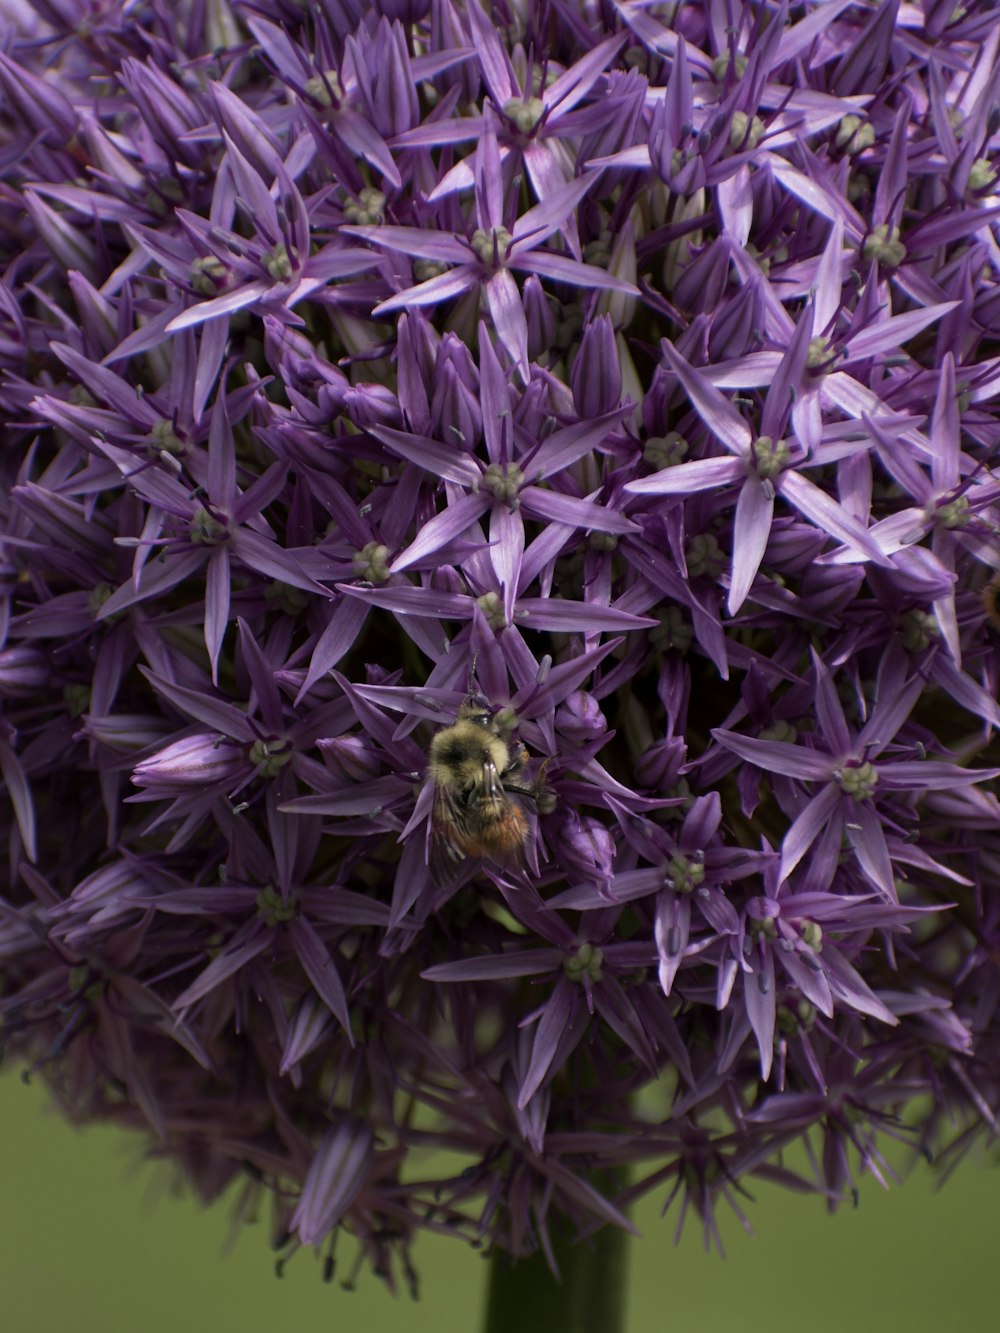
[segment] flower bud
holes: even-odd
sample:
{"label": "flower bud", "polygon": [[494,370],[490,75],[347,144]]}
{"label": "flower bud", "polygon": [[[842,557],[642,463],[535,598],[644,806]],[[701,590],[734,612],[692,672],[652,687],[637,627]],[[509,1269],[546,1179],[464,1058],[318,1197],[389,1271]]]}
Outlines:
{"label": "flower bud", "polygon": [[0,651],[0,697],[13,698],[29,697],[47,684],[50,674],[49,663],[38,650],[25,643],[8,647]]}
{"label": "flower bud", "polygon": [[342,736],[317,740],[317,746],[322,754],[328,768],[344,786],[370,781],[379,775],[382,765],[362,738],[355,736]]}
{"label": "flower bud", "polygon": [[597,739],[607,732],[607,723],[598,703],[592,694],[582,690],[577,690],[572,693],[556,712],[556,724],[559,734],[578,744],[584,745]]}
{"label": "flower bud", "polygon": [[644,788],[660,792],[671,791],[678,783],[681,769],[687,758],[686,747],[681,737],[672,737],[655,743],[640,756],[636,764],[636,777],[639,784]]}
{"label": "flower bud", "polygon": [[28,124],[43,142],[54,148],[63,148],[76,133],[79,125],[78,112],[52,79],[46,79],[29,71],[5,53],[0,53],[0,83],[9,114],[11,110],[16,111],[18,117]]}
{"label": "flower bud", "polygon": [[613,876],[613,864],[615,852],[614,840],[606,827],[591,816],[582,816],[571,810],[566,810],[563,815],[554,839],[559,845],[559,858],[569,874],[575,874],[587,881],[609,884]]}
{"label": "flower bud", "polygon": [[552,299],[545,292],[538,275],[531,274],[524,283],[523,294],[523,301],[528,331],[528,358],[533,361],[539,360],[553,348],[556,332],[556,318]]}
{"label": "flower bud", "polygon": [[[880,589],[884,586],[893,590],[889,601],[895,601],[903,597],[925,602],[932,602],[947,596],[953,587],[953,578],[931,550],[925,546],[911,545],[891,555],[893,570],[880,571],[868,570],[868,576],[874,588]],[[810,572],[810,578],[814,577],[822,567],[816,566]]]}
{"label": "flower bud", "polygon": [[361,429],[366,429],[372,426],[383,426],[398,427],[401,423],[398,401],[389,388],[380,384],[367,382],[347,389],[344,395],[345,408],[350,420]]}
{"label": "flower bud", "polygon": [[609,316],[601,315],[586,327],[573,365],[570,380],[575,408],[582,419],[591,420],[612,411],[621,404],[622,373],[618,355],[613,325]]}
{"label": "flower bud", "polygon": [[477,445],[482,433],[482,416],[478,393],[478,373],[468,348],[454,334],[447,334],[443,340],[438,352],[433,396],[431,402],[431,417],[434,436],[444,443],[465,451],[471,451]]}
{"label": "flower bud", "polygon": [[132,773],[132,781],[137,786],[169,794],[232,781],[246,769],[246,755],[243,747],[216,733],[197,732],[172,743],[136,766]]}
{"label": "flower bud", "polygon": [[720,307],[729,278],[730,256],[729,242],[724,236],[707,245],[687,266],[674,283],[673,297],[678,304],[688,311],[712,313]]}
{"label": "flower bud", "polygon": [[420,111],[415,82],[403,29],[399,20],[390,25],[384,18],[378,29],[375,47],[376,58],[371,101],[372,117],[376,127],[383,136],[388,138],[410,129],[419,122]]}
{"label": "flower bud", "polygon": [[115,752],[126,754],[142,749],[163,739],[165,726],[162,719],[142,714],[122,714],[99,716],[88,714],[83,717],[83,735]]}
{"label": "flower bud", "polygon": [[[612,276],[636,286],[638,279],[638,262],[633,221],[629,219],[617,233],[606,266]],[[635,314],[640,298],[621,291],[605,291],[600,296],[597,307],[597,314],[608,314],[615,328],[621,330],[628,326]]]}
{"label": "flower bud", "polygon": [[91,236],[74,225],[62,214],[53,208],[31,189],[24,192],[24,203],[30,216],[34,230],[47,249],[58,261],[62,267],[68,270],[78,269],[89,277],[95,273],[96,253]]}
{"label": "flower bud", "polygon": [[748,282],[729,300],[723,303],[718,313],[712,317],[709,335],[709,356],[712,361],[739,358],[752,348],[755,333],[764,328],[764,302],[760,281]]}
{"label": "flower bud", "polygon": [[138,863],[132,860],[120,859],[101,867],[77,883],[68,900],[76,910],[83,908],[106,911],[116,906],[127,908],[136,902],[150,896],[151,883],[143,874]]}
{"label": "flower bud", "polygon": [[[453,0],[438,0],[432,6],[430,16],[431,49],[437,51],[462,48],[468,40],[463,18]],[[444,97],[453,86],[459,89],[458,102],[471,103],[478,97],[480,86],[480,74],[477,61],[464,60],[459,62],[451,62],[433,78],[433,88]]]}

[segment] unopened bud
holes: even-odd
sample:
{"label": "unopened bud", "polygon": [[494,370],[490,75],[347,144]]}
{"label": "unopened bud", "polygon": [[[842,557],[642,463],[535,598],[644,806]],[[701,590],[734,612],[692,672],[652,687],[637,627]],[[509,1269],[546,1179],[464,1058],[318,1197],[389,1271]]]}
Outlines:
{"label": "unopened bud", "polygon": [[317,745],[328,767],[344,785],[367,782],[379,775],[381,764],[362,738],[352,736],[319,739]]}
{"label": "unopened bud", "polygon": [[137,765],[132,774],[132,782],[139,787],[161,789],[166,792],[211,786],[234,779],[247,766],[244,748],[215,733],[199,732],[172,743]]}
{"label": "unopened bud", "polygon": [[621,402],[622,374],[613,326],[609,316],[603,315],[592,321],[585,329],[570,377],[575,407],[581,418],[592,420],[617,408]]}

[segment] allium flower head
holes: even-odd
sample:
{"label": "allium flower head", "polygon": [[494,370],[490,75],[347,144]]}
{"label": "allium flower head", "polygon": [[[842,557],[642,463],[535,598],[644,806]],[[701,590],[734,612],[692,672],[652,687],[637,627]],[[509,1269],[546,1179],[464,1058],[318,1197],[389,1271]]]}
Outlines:
{"label": "allium flower head", "polygon": [[[301,7],[272,0],[7,6],[0,57],[0,364],[4,442],[0,504],[0,763],[7,870],[0,895],[0,1016],[5,1044],[47,1079],[71,1115],[146,1127],[207,1200],[241,1179],[240,1215],[272,1193],[278,1250],[317,1246],[410,1282],[409,1243],[423,1226],[524,1256],[607,1223],[626,1227],[629,1199],[656,1189],[715,1234],[714,1206],[795,1138],[810,1143],[808,1187],[836,1205],[890,1134],[956,1154],[1000,1114],[1000,773],[996,588],[1000,575],[1000,217],[996,7],[931,3],[390,0]],[[491,802],[515,806],[516,856],[466,834],[447,876],[431,855],[444,785],[427,777],[427,750],[472,693],[481,696]],[[471,784],[456,785],[460,817],[477,819]],[[424,1148],[453,1154],[426,1173]]]}

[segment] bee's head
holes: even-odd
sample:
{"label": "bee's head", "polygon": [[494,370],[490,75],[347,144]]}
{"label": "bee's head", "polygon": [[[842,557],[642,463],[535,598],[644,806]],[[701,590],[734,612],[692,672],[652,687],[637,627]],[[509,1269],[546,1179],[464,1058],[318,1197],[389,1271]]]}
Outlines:
{"label": "bee's head", "polygon": [[491,726],[493,713],[490,703],[481,694],[475,693],[469,695],[459,708],[458,720],[487,728]]}

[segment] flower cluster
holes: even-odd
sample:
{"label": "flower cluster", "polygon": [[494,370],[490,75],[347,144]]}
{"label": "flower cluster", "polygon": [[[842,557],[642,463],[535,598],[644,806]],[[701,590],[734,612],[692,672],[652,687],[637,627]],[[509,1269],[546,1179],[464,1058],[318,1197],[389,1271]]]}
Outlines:
{"label": "flower cluster", "polygon": [[[880,1174],[884,1134],[957,1151],[1000,1114],[1000,662],[997,620],[1000,416],[1000,25],[995,4],[934,0],[319,0],[42,0],[6,6],[0,66],[0,410],[2,414],[0,752],[9,871],[0,898],[0,1013],[6,1045],[48,1080],[71,1115],[146,1126],[206,1199],[241,1179],[240,1216],[273,1195],[278,1249],[334,1245],[345,1232],[381,1276],[412,1275],[407,1247],[422,1226],[523,1254],[548,1246],[554,1228],[625,1224],[628,1199],[655,1187],[714,1234],[714,1206],[754,1173],[842,1199],[858,1168]],[[496,731],[544,769],[545,800],[515,799],[529,828],[523,866],[467,857],[444,883],[431,866],[426,748],[473,688],[488,699]],[[813,1172],[793,1177],[776,1155],[803,1137]]]}

